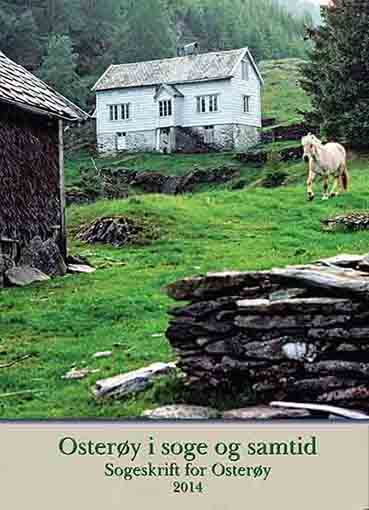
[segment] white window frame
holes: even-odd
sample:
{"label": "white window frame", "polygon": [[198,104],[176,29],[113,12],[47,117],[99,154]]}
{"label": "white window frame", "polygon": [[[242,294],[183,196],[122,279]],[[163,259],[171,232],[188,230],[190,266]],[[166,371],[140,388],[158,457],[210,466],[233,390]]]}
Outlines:
{"label": "white window frame", "polygon": [[196,96],[196,109],[197,113],[204,114],[211,113],[215,113],[219,112],[219,94],[211,94],[207,95]]}
{"label": "white window frame", "polygon": [[131,104],[129,103],[123,103],[119,104],[110,104],[109,107],[109,118],[111,122],[114,122],[127,121],[131,119]]}
{"label": "white window frame", "polygon": [[251,113],[251,96],[249,95],[244,95],[242,96],[243,106],[243,113],[244,113],[248,114]]}
{"label": "white window frame", "polygon": [[248,60],[242,60],[241,65],[241,70],[242,80],[247,81],[249,81],[250,75],[250,64]]}
{"label": "white window frame", "polygon": [[171,98],[166,100],[160,100],[159,103],[159,116],[160,118],[171,117],[173,114],[173,107]]}

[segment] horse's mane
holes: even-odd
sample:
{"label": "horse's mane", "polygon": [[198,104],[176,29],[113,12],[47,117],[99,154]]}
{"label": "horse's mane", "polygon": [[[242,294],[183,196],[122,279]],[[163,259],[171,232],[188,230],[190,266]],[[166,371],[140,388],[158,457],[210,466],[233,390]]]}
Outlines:
{"label": "horse's mane", "polygon": [[314,144],[317,145],[323,145],[321,140],[317,138],[314,134],[310,133],[307,133],[309,134],[302,138],[302,143],[305,144],[309,142]]}

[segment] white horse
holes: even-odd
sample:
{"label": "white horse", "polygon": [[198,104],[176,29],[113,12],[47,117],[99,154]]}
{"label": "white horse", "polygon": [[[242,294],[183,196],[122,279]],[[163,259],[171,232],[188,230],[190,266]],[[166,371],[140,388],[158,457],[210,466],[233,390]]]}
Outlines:
{"label": "white horse", "polygon": [[[323,145],[321,141],[310,132],[308,135],[302,138],[302,143],[304,150],[303,157],[304,161],[309,163],[309,171],[307,181],[307,191],[309,200],[314,200],[314,193],[312,187],[314,179],[318,174],[323,177],[323,194],[322,199],[325,200],[338,195],[338,185],[340,184],[342,191],[346,191],[348,187],[349,176],[348,176],[346,160],[346,152],[343,146],[337,143],[330,143]],[[328,180],[331,175],[334,180],[333,186],[331,191],[328,195]]]}

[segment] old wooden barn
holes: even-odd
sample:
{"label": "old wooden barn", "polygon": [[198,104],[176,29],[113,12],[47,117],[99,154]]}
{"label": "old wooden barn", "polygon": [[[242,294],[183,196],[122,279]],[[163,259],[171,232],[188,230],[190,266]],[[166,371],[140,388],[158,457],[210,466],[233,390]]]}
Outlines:
{"label": "old wooden barn", "polygon": [[67,99],[59,94],[25,69],[12,61],[0,51],[0,256],[5,254],[16,261],[21,252],[30,240],[37,236],[44,240],[52,238],[57,242],[63,255],[66,256],[65,201],[64,194],[63,145],[63,130],[66,123],[84,121],[89,116]]}

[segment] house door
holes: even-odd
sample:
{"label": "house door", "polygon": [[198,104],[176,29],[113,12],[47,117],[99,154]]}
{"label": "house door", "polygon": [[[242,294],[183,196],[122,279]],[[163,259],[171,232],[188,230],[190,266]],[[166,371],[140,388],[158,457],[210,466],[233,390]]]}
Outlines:
{"label": "house door", "polygon": [[127,149],[126,133],[117,133],[117,150],[119,151],[123,151]]}
{"label": "house door", "polygon": [[161,128],[159,134],[159,151],[165,153],[169,153],[170,151],[170,129],[168,128]]}

